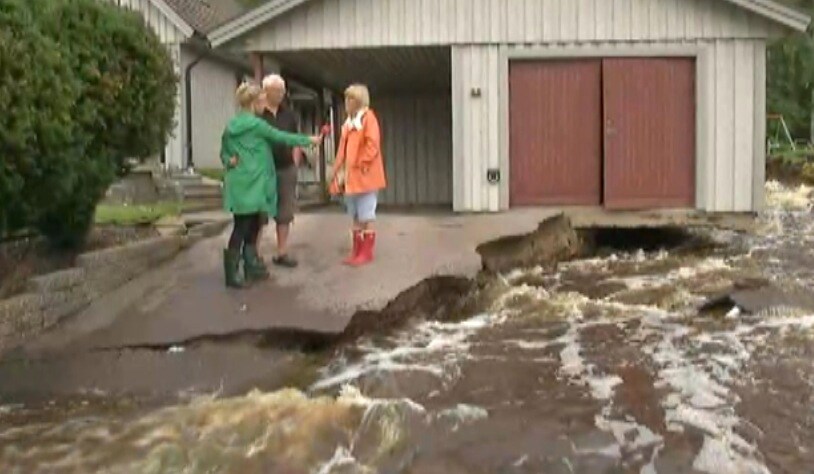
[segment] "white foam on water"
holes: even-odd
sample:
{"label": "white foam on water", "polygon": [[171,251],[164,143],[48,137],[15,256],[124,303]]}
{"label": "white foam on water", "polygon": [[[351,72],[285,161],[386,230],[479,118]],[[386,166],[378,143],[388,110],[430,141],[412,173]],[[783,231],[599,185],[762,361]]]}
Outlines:
{"label": "white foam on water", "polygon": [[700,260],[694,265],[681,267],[668,273],[667,280],[688,279],[693,278],[697,275],[714,271],[724,270],[728,270],[732,268],[724,258],[706,258]]}
{"label": "white foam on water", "polygon": [[602,430],[612,434],[620,447],[626,451],[633,451],[663,444],[663,438],[645,426],[632,421],[612,420],[607,418],[605,414],[596,416],[595,425]]}
{"label": "white foam on water", "polygon": [[423,372],[442,379],[454,373],[450,368],[466,358],[470,346],[467,340],[473,335],[485,328],[500,321],[498,316],[482,315],[459,323],[446,323],[431,321],[421,323],[417,326],[401,332],[380,344],[374,344],[369,341],[360,343],[355,349],[363,353],[359,360],[349,363],[343,362],[334,367],[324,368],[322,378],[311,386],[311,390],[323,390],[352,382],[369,375],[398,372]]}
{"label": "white foam on water", "polygon": [[612,398],[614,394],[615,387],[623,383],[621,377],[614,375],[610,376],[588,377],[588,383],[591,389],[592,396],[598,400],[608,400]]}
{"label": "white foam on water", "polygon": [[787,187],[775,180],[770,180],[765,185],[765,201],[768,207],[773,209],[791,211],[811,210],[812,206],[810,196],[812,193],[812,188],[805,185],[801,185],[796,188],[791,188]]}
{"label": "white foam on water", "polygon": [[358,462],[349,450],[344,447],[337,447],[333,457],[313,472],[317,474],[332,474],[338,471],[345,472],[350,468],[354,469],[352,472],[360,474],[374,473],[374,470],[360,464]]}
{"label": "white foam on water", "polygon": [[452,423],[452,432],[459,431],[460,426],[482,420],[488,418],[489,414],[487,410],[481,407],[465,404],[458,404],[456,407],[443,410],[430,418],[430,421],[437,420],[445,420]]}
{"label": "white foam on water", "polygon": [[503,344],[515,347],[522,350],[531,351],[542,350],[558,344],[558,340],[527,340],[517,339],[515,340],[510,340],[502,341],[502,345]]}
{"label": "white foam on water", "polygon": [[690,427],[705,433],[705,442],[694,463],[694,469],[712,474],[767,473],[769,469],[763,464],[762,456],[754,445],[736,433],[736,428],[746,422],[739,417],[735,409],[739,399],[726,384],[736,383],[756,347],[766,343],[767,335],[755,335],[756,329],[771,329],[778,332],[791,329],[809,329],[814,327],[814,315],[797,317],[785,317],[763,320],[750,324],[743,323],[728,331],[698,334],[686,326],[658,318],[643,318],[640,340],[646,335],[661,334],[661,339],[643,349],[659,367],[656,388],[669,388],[668,394],[662,399],[668,430],[681,432]]}
{"label": "white foam on water", "polygon": [[764,465],[756,460],[746,459],[732,448],[731,443],[727,443],[725,439],[705,437],[703,446],[693,463],[693,467],[695,470],[711,474],[770,474],[771,471]]}

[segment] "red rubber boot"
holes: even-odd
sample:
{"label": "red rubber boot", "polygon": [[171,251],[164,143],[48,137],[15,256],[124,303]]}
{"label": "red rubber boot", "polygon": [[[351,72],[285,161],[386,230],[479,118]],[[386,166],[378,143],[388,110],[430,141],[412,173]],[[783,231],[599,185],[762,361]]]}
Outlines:
{"label": "red rubber boot", "polygon": [[362,237],[360,251],[358,257],[350,264],[354,266],[361,266],[369,263],[374,260],[374,252],[376,236],[375,231],[367,231],[362,234]]}
{"label": "red rubber boot", "polygon": [[358,258],[361,250],[363,236],[361,231],[355,230],[352,233],[352,249],[351,253],[347,258],[343,260],[343,264],[348,265],[353,265]]}

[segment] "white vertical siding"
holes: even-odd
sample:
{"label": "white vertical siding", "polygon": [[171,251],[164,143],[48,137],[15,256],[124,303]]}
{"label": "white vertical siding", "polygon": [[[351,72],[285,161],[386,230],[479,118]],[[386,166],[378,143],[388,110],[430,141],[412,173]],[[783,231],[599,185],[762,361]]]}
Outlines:
{"label": "white vertical siding", "polygon": [[[182,168],[185,162],[184,151],[184,141],[185,139],[183,122],[184,118],[184,103],[183,84],[179,83],[178,90],[178,94],[176,98],[176,106],[174,118],[175,123],[175,127],[170,136],[164,151],[165,165],[167,168],[176,169]],[[177,77],[181,77],[183,61],[181,49],[180,45],[176,44],[174,45],[167,45]]]}
{"label": "white vertical siding", "polygon": [[754,55],[755,67],[753,71],[754,77],[754,106],[755,112],[754,117],[753,142],[753,194],[752,211],[758,211],[764,208],[764,195],[766,147],[766,43],[756,42],[754,46]]}
{"label": "white vertical siding", "polygon": [[[740,212],[753,210],[761,197],[755,197],[755,187],[763,179],[755,173],[762,173],[765,130],[761,118],[765,113],[765,44],[758,40],[717,40],[700,42],[691,47],[699,52],[697,67],[698,118],[696,179],[698,208],[710,211]],[[501,136],[502,120],[507,120],[508,88],[502,85],[506,56],[494,45],[485,46],[454,46],[452,53],[453,142],[454,194],[454,208],[463,211],[494,211],[505,208],[509,173],[508,159],[501,159],[508,151],[507,138]],[[508,55],[513,51],[526,49],[541,57],[570,54],[557,46],[503,46]],[[613,43],[596,46],[598,54],[624,54],[636,47],[629,43]],[[486,182],[486,170],[492,167],[502,167],[504,177],[501,188]],[[656,55],[671,48],[686,48],[688,44],[659,42],[648,45]],[[470,92],[473,87],[481,88],[482,97],[471,97]],[[647,51],[640,46],[634,55]],[[591,54],[589,49],[579,54]]]}
{"label": "white vertical siding", "polygon": [[186,35],[177,27],[173,23],[161,10],[159,10],[151,0],[104,0],[109,3],[138,12],[141,14],[147,24],[155,31],[162,43],[167,44],[179,44],[187,39]]}
{"label": "white vertical siding", "polygon": [[[453,150],[454,188],[454,206],[457,211],[498,211],[500,207],[500,188],[487,182],[487,172],[489,168],[500,168],[500,93],[501,85],[500,51],[498,45],[486,46],[466,46],[454,47],[452,51]],[[472,95],[473,88],[480,90],[480,96]]]}
{"label": "white vertical siding", "polygon": [[[192,70],[191,92],[192,96],[192,158],[196,168],[217,168],[222,166],[220,161],[219,154],[222,131],[226,123],[236,112],[234,94],[237,83],[236,70],[217,60],[206,58],[198,63]],[[192,58],[196,57],[195,52],[189,52],[187,56]]]}
{"label": "white vertical siding", "polygon": [[687,40],[721,38],[763,38],[773,34],[777,29],[767,20],[721,0],[321,0],[308,3],[289,12],[250,33],[245,37],[247,48],[275,51],[321,48],[464,44],[571,42],[604,40],[617,41],[640,40]]}
{"label": "white vertical siding", "polygon": [[448,94],[407,96],[374,98],[373,107],[379,118],[382,130],[382,139],[388,186],[381,196],[382,203],[404,205],[452,205],[452,181],[451,102]]}
{"label": "white vertical siding", "polygon": [[734,57],[735,43],[719,41],[715,45],[714,77],[715,83],[714,90],[715,116],[713,123],[715,130],[712,135],[715,140],[715,186],[712,196],[712,207],[722,209],[734,209],[734,181],[735,149],[734,117],[735,109],[735,90],[734,86],[736,77]]}
{"label": "white vertical siding", "polygon": [[764,160],[765,125],[760,125],[765,119],[765,84],[759,84],[760,71],[765,67],[765,45],[758,41],[715,41],[710,47],[714,49],[714,64],[704,80],[713,82],[709,88],[713,93],[709,104],[711,111],[708,136],[712,143],[708,143],[705,159],[713,165],[706,168],[714,170],[712,176],[699,176],[699,180],[706,178],[707,192],[703,207],[710,211],[723,211],[742,212],[755,210],[756,173],[762,175],[762,171],[756,170],[755,159],[759,159],[761,168]]}

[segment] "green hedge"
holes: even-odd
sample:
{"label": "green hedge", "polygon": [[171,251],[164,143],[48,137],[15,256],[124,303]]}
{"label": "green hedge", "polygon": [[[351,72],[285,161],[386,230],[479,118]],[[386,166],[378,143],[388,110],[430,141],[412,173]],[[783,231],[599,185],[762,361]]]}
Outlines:
{"label": "green hedge", "polygon": [[56,246],[73,247],[81,245],[93,221],[96,205],[110,184],[127,172],[126,162],[130,158],[142,158],[160,152],[172,128],[177,86],[173,64],[166,49],[138,14],[95,0],[0,0],[0,110],[5,111],[0,120],[0,145],[3,164],[0,168],[0,229],[3,233],[25,226],[34,226]]}

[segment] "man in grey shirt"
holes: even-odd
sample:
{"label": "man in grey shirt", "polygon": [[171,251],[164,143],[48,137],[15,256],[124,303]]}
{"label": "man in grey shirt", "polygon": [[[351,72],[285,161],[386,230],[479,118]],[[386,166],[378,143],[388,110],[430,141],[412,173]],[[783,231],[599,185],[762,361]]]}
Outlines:
{"label": "man in grey shirt", "polygon": [[[296,191],[298,179],[298,167],[302,158],[302,150],[297,148],[291,148],[284,145],[273,145],[273,151],[277,176],[278,208],[278,214],[275,218],[277,242],[277,253],[273,260],[275,265],[292,268],[297,266],[297,261],[288,254],[287,246],[290,230],[296,209]],[[285,82],[281,76],[275,74],[265,77],[262,85],[267,97],[268,106],[261,116],[272,126],[286,132],[299,133],[299,122],[295,113],[284,105],[286,87]]]}

